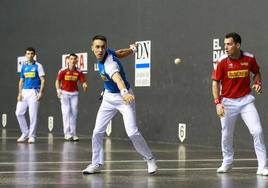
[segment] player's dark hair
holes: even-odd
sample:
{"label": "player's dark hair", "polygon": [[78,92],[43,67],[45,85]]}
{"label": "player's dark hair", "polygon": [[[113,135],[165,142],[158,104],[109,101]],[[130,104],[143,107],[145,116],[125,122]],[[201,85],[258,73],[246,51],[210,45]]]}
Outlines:
{"label": "player's dark hair", "polygon": [[30,51],[34,53],[34,55],[36,51],[35,50],[33,47],[28,47],[25,49],[25,53],[28,51]]}
{"label": "player's dark hair", "polygon": [[240,43],[241,45],[242,39],[241,41],[241,37],[238,33],[234,32],[232,32],[227,34],[226,34],[225,38],[233,38],[234,42],[236,43]]}
{"label": "player's dark hair", "polygon": [[75,53],[71,53],[69,56],[69,57],[72,56],[76,58],[78,58],[78,57]]}
{"label": "player's dark hair", "polygon": [[107,38],[105,36],[101,35],[97,35],[92,38],[92,42],[96,40],[100,40],[105,42],[106,44],[107,42]]}

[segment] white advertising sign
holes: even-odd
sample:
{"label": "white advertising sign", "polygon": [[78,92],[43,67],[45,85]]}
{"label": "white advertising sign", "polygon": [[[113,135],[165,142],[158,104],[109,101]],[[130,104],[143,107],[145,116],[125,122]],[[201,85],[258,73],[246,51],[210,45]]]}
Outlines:
{"label": "white advertising sign", "polygon": [[[87,53],[75,53],[78,57],[77,69],[78,67],[82,72],[87,73],[88,69],[87,62]],[[64,68],[68,67],[68,58],[69,54],[65,54],[63,55],[62,56],[62,68]]]}
{"label": "white advertising sign", "polygon": [[213,65],[215,70],[216,68],[216,62],[218,59],[218,58],[222,56],[225,52],[222,48],[220,44],[220,40],[219,38],[215,38],[214,40],[213,38]]}
{"label": "white advertising sign", "polygon": [[[21,72],[21,69],[24,64],[26,64],[27,60],[26,56],[19,56],[17,59],[17,71],[18,73]],[[35,54],[34,58],[35,62],[37,58]]]}
{"label": "white advertising sign", "polygon": [[140,41],[136,42],[137,46],[137,52],[135,55],[135,86],[138,87],[150,87],[151,83],[150,79],[151,77],[150,72],[151,74],[151,41],[147,40],[149,41]]}
{"label": "white advertising sign", "polygon": [[182,123],[179,123],[178,126],[178,136],[181,142],[183,142],[185,140],[186,136],[186,124]]}

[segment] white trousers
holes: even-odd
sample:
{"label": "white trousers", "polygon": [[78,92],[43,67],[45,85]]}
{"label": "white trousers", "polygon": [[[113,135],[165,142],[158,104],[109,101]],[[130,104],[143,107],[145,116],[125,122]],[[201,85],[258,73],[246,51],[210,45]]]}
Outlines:
{"label": "white trousers", "polygon": [[61,107],[62,113],[63,125],[64,135],[72,136],[76,136],[76,125],[78,110],[78,92],[69,92],[61,90]]}
{"label": "white trousers", "polygon": [[233,149],[233,138],[236,119],[240,115],[248,128],[253,138],[255,150],[258,162],[258,169],[262,169],[267,166],[266,149],[264,141],[263,133],[261,124],[259,116],[254,103],[255,98],[251,95],[247,95],[240,98],[235,99],[225,98],[222,99],[222,103],[225,109],[225,115],[221,118],[222,134],[222,145],[223,163],[224,165],[233,163],[234,152]]}
{"label": "white trousers", "polygon": [[[34,89],[23,89],[22,92],[22,97],[23,97],[22,101],[18,101],[17,103],[16,110],[16,116],[23,136],[26,137],[36,137],[37,121],[38,110],[39,106],[39,102],[37,99],[38,90]],[[27,122],[25,116],[25,114],[27,110],[28,107],[29,113],[30,124],[28,127]]]}
{"label": "white trousers", "polygon": [[146,142],[143,137],[140,133],[138,129],[136,124],[136,120],[135,101],[128,105],[124,104],[122,96],[118,93],[110,93],[105,91],[103,98],[103,100],[98,112],[92,138],[92,164],[104,164],[103,138],[105,132],[109,121],[113,118],[118,111],[122,114],[125,128],[126,132],[128,136],[131,140],[137,152],[145,159],[150,159],[154,158]]}

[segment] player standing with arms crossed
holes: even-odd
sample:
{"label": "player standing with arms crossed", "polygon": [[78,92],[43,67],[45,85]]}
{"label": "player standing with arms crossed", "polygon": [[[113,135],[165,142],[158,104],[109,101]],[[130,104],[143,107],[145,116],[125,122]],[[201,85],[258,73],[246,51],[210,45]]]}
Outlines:
{"label": "player standing with arms crossed", "polygon": [[136,117],[134,95],[128,82],[127,82],[123,68],[118,58],[126,57],[137,50],[135,45],[130,45],[130,48],[113,51],[107,47],[107,40],[104,36],[98,35],[92,39],[92,44],[91,48],[98,61],[99,73],[104,82],[105,92],[104,90],[103,100],[98,112],[92,138],[92,163],[87,168],[83,170],[83,174],[92,174],[100,171],[104,162],[103,138],[108,122],[113,118],[118,111],[122,114],[126,131],[128,136],[132,142],[137,152],[142,155],[147,162],[148,166],[148,173],[155,173],[157,169],[156,161],[144,139],[137,127],[136,122]]}
{"label": "player standing with arms crossed", "polygon": [[[28,139],[28,143],[35,143],[37,124],[37,119],[39,104],[39,102],[42,97],[45,85],[45,73],[43,69],[42,65],[34,60],[35,52],[35,48],[30,47],[25,50],[25,55],[27,59],[27,63],[22,66],[21,70],[19,83],[18,88],[19,93],[17,99],[16,114],[22,134],[17,140],[18,144],[24,142]],[[27,122],[25,118],[25,114],[28,107],[29,109],[30,124],[28,128]]]}
{"label": "player standing with arms crossed", "polygon": [[88,87],[87,84],[85,76],[77,67],[76,69],[76,65],[78,61],[78,56],[73,53],[69,55],[68,60],[68,67],[60,70],[58,73],[57,78],[55,82],[55,86],[57,91],[57,95],[61,102],[61,106],[63,122],[64,136],[65,134],[64,139],[68,141],[79,141],[79,139],[76,133],[76,125],[78,110],[78,88],[77,83],[79,80],[82,84],[82,85],[84,92],[86,92]]}
{"label": "player standing with arms crossed", "polygon": [[236,118],[240,115],[247,126],[250,132],[253,137],[255,150],[258,162],[257,175],[268,175],[266,149],[264,142],[263,132],[259,116],[254,103],[255,98],[249,93],[251,92],[250,85],[250,72],[254,73],[253,79],[254,83],[252,87],[259,95],[262,89],[261,80],[261,76],[258,65],[254,56],[249,53],[241,51],[241,38],[239,34],[235,33],[230,33],[225,36],[224,43],[226,54],[220,57],[217,61],[217,65],[212,75],[212,91],[216,108],[217,115],[220,117],[222,129],[222,147],[223,161],[221,167],[217,169],[217,173],[224,173],[229,172],[232,168],[233,158],[234,154],[233,149],[233,137]]}

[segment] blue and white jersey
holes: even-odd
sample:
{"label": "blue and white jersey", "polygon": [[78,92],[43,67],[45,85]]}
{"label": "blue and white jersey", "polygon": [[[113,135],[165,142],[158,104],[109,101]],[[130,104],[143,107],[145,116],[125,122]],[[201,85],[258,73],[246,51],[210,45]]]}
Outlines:
{"label": "blue and white jersey", "polygon": [[108,48],[107,48],[106,52],[107,54],[106,58],[103,60],[98,62],[98,66],[100,75],[102,79],[104,82],[104,88],[110,92],[113,93],[120,93],[120,91],[116,83],[112,80],[112,76],[117,72],[119,72],[125,84],[127,89],[131,88],[130,87],[130,86],[126,79],[125,73],[123,69],[123,67],[121,63],[117,57],[114,51]]}
{"label": "blue and white jersey", "polygon": [[23,88],[24,89],[40,89],[41,82],[40,77],[44,76],[45,74],[45,73],[41,64],[37,62],[32,63],[34,64],[29,64],[27,63],[23,65],[21,70],[20,77],[24,79]]}

